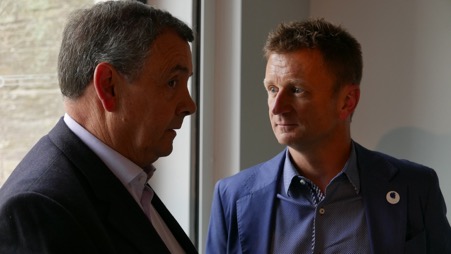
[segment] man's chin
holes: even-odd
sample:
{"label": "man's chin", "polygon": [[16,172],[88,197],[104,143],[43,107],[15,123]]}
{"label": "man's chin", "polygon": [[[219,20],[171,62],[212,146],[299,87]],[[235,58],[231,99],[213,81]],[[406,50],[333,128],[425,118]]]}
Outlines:
{"label": "man's chin", "polygon": [[161,151],[160,156],[161,157],[165,157],[169,156],[172,152],[173,151],[173,147],[171,144],[171,146]]}
{"label": "man's chin", "polygon": [[284,145],[288,145],[294,141],[294,138],[290,135],[286,133],[282,133],[284,134],[278,134],[277,133],[276,138],[279,143],[279,144]]}
{"label": "man's chin", "polygon": [[165,144],[165,145],[160,147],[160,152],[159,150],[160,157],[165,157],[170,155],[173,151],[173,139],[172,139]]}

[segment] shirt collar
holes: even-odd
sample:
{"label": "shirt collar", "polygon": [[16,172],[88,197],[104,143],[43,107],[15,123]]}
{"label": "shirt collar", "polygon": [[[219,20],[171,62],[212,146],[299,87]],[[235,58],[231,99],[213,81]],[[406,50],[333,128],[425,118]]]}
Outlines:
{"label": "shirt collar", "polygon": [[284,166],[283,171],[283,180],[282,184],[283,184],[282,188],[284,192],[283,193],[287,195],[288,195],[289,188],[292,180],[294,176],[299,176],[299,174],[293,164],[291,160],[291,157],[288,149],[286,149]]}
{"label": "shirt collar", "polygon": [[[334,179],[341,174],[345,174],[350,182],[354,187],[357,194],[360,192],[360,182],[359,173],[357,167],[357,162],[356,157],[355,146],[354,141],[351,145],[351,152],[349,157],[342,170]],[[296,176],[300,176],[293,163],[288,149],[286,149],[285,159],[283,171],[283,180],[282,185],[283,183],[282,189],[287,196],[292,179]]]}

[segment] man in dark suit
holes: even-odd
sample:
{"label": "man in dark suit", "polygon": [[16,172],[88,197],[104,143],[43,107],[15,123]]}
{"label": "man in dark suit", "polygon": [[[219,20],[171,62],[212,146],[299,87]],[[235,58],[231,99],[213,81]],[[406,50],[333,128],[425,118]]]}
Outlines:
{"label": "man in dark suit", "polygon": [[185,117],[195,112],[196,106],[189,94],[187,83],[193,71],[189,42],[193,40],[192,30],[185,24],[168,13],[135,1],[113,1],[96,4],[92,8],[77,11],[70,18],[64,30],[58,65],[60,87],[64,97],[65,115],[48,134],[37,143],[20,163],[0,190],[0,253],[198,253],[189,238],[147,183],[154,171],[152,164],[160,157],[171,154],[173,140]]}
{"label": "man in dark suit", "polygon": [[268,94],[269,115],[272,127],[278,142],[287,146],[283,152],[268,161],[221,180],[216,184],[206,247],[207,253],[392,253],[451,253],[451,229],[446,216],[446,206],[434,170],[412,162],[396,159],[387,155],[367,150],[352,140],[350,132],[351,118],[359,100],[362,71],[362,60],[360,44],[345,30],[321,19],[312,19],[307,21],[280,24],[269,36],[264,49],[267,63],[264,85]]}

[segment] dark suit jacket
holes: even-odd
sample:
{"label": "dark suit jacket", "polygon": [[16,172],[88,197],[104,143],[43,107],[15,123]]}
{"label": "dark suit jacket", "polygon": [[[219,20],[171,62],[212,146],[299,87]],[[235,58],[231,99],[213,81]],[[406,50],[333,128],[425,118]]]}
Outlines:
{"label": "dark suit jacket", "polygon": [[[446,216],[446,209],[443,197],[439,187],[437,175],[432,169],[404,160],[399,160],[383,154],[369,151],[356,143],[356,152],[361,185],[361,190],[368,227],[372,253],[376,254],[425,253],[451,253],[451,229]],[[285,151],[272,159],[243,171],[231,177],[221,180],[216,184],[206,247],[207,253],[268,253],[271,245],[271,236],[274,226],[275,205],[277,187],[285,160]],[[386,194],[390,191],[399,192],[400,200],[397,204],[391,204],[387,201]]]}
{"label": "dark suit jacket", "polygon": [[[106,166],[66,125],[62,118],[54,128],[35,145],[20,163],[0,190],[0,253],[120,253],[170,253],[140,207],[121,183]],[[196,249],[169,211],[161,204],[165,210],[160,214],[182,247],[189,253],[197,253]]]}

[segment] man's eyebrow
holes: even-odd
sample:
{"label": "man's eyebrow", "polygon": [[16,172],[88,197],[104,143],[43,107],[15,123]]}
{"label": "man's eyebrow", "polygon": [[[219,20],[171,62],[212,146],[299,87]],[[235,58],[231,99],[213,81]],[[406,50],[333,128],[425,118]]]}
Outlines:
{"label": "man's eyebrow", "polygon": [[190,73],[188,68],[184,66],[180,65],[177,65],[175,66],[172,68],[171,68],[170,72],[172,73],[177,72],[181,72],[189,74],[190,76],[194,74],[192,72]]}
{"label": "man's eyebrow", "polygon": [[268,85],[272,85],[274,83],[272,81],[265,79],[263,79],[263,85],[268,86]]}
{"label": "man's eyebrow", "polygon": [[292,85],[299,85],[303,83],[303,80],[301,79],[294,78],[292,79],[288,79],[285,83]]}
{"label": "man's eyebrow", "polygon": [[[283,84],[295,85],[299,85],[303,83],[303,80],[302,79],[298,79],[294,78],[292,79],[288,79],[283,81]],[[274,82],[270,80],[265,79],[264,78],[263,83],[266,86],[275,84],[274,83]]]}

